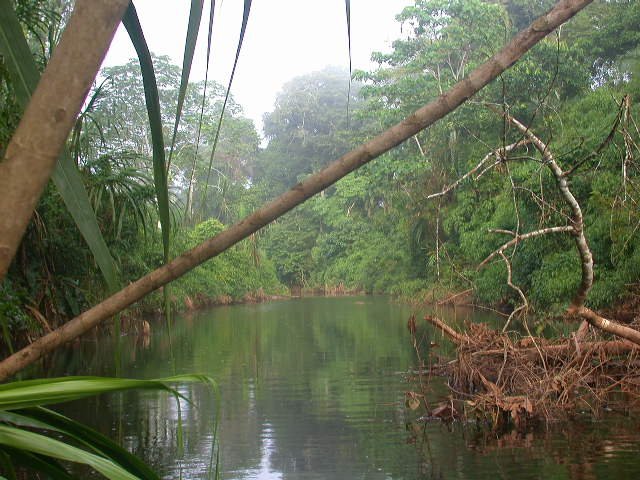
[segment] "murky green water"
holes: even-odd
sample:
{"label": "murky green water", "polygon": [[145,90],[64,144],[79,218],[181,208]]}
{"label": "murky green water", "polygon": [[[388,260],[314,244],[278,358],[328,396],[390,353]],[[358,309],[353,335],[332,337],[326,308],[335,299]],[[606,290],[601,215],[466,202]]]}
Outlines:
{"label": "murky green water", "polygon": [[[404,408],[405,374],[415,361],[405,325],[411,309],[393,304],[385,297],[350,297],[342,298],[309,298],[256,305],[221,307],[176,319],[170,342],[165,329],[156,324],[148,341],[131,336],[121,339],[121,375],[146,379],[188,372],[206,373],[218,380],[222,394],[220,422],[221,460],[224,479],[489,479],[549,479],[640,478],[640,429],[631,417],[613,417],[601,422],[575,421],[568,430],[553,429],[526,435],[510,434],[498,437],[462,424],[414,423],[414,414]],[[162,393],[142,392],[105,396],[94,402],[78,402],[65,408],[63,412],[93,425],[117,439],[160,471],[166,478],[205,479],[210,456],[216,404],[209,390],[197,385],[179,389],[194,401],[192,405],[182,402],[185,452],[177,451],[176,433],[178,411],[175,399]],[[48,374],[115,374],[113,342],[87,339],[49,359]]]}

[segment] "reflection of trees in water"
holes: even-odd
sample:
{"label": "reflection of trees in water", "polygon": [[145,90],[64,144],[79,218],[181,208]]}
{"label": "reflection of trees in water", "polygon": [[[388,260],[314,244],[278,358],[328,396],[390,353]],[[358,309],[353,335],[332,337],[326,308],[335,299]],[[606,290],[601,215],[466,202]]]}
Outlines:
{"label": "reflection of trees in water", "polygon": [[[152,378],[173,373],[195,372],[209,373],[220,382],[222,412],[220,416],[221,459],[226,478],[330,478],[334,479],[495,478],[498,471],[506,478],[604,478],[606,470],[623,477],[640,472],[634,465],[639,434],[612,423],[576,427],[565,434],[555,429],[546,434],[494,436],[454,424],[451,431],[441,424],[407,424],[410,420],[404,406],[404,379],[399,373],[415,362],[406,330],[407,309],[380,299],[368,298],[363,306],[348,298],[327,299],[318,298],[251,306],[222,307],[175,320],[171,346],[161,324],[156,322],[147,350],[134,336],[121,339],[122,376]],[[100,398],[94,403],[73,404],[65,412],[118,439],[170,478],[177,478],[181,466],[183,478],[203,478],[209,459],[216,406],[214,396],[202,385],[191,385],[180,391],[194,403],[189,407],[182,401],[185,449],[181,458],[177,448],[177,408],[173,397],[146,391]],[[71,348],[52,361],[50,375],[81,373],[114,375],[113,348],[101,342],[86,341]],[[465,321],[469,311],[457,310],[458,320]]]}
{"label": "reflection of trees in water", "polygon": [[497,476],[501,478],[557,478],[577,480],[603,478],[638,478],[640,467],[637,456],[640,451],[640,435],[637,422],[617,416],[605,418],[598,422],[576,420],[562,424],[552,425],[528,432],[509,431],[501,434],[473,425],[411,422],[408,426],[408,443],[414,443],[422,456],[422,471],[425,478],[493,478]]}
{"label": "reflection of trees in water", "polygon": [[[388,375],[410,364],[410,351],[406,348],[403,315],[383,298],[358,306],[353,299],[335,299],[328,304],[322,298],[268,305],[220,308],[190,316],[187,321],[177,321],[172,337],[172,350],[178,372],[205,372],[220,380],[223,406],[221,417],[222,459],[226,469],[248,472],[263,469],[266,455],[267,468],[293,475],[297,472],[346,472],[354,473],[353,463],[370,464],[373,471],[383,445],[373,445],[369,424],[386,422],[383,407],[369,419],[369,407],[400,392],[401,378]],[[171,397],[138,391],[119,401],[113,397],[102,403],[99,418],[85,409],[79,413],[106,433],[117,431],[122,423],[124,444],[157,466],[175,464],[177,412],[175,402]],[[185,439],[184,471],[191,479],[208,459],[216,404],[208,390],[192,386],[188,396],[195,405],[188,410],[182,401]],[[172,371],[168,337],[156,323],[149,349],[145,349],[133,338],[123,338],[121,349],[122,375],[150,378]],[[79,344],[66,361],[75,362],[75,368],[113,374],[113,352],[103,344],[88,343]]]}

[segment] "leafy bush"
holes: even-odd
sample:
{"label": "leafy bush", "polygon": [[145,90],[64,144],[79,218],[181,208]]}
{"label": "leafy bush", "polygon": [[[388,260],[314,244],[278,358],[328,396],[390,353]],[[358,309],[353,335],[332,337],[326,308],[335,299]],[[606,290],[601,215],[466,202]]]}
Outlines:
{"label": "leafy bush", "polygon": [[[246,296],[283,293],[283,288],[277,279],[274,266],[252,242],[248,240],[232,248],[215,258],[208,261],[172,284],[172,291],[178,300],[183,303],[187,297],[204,303],[228,297],[234,300],[241,300]],[[183,241],[178,248],[183,249],[191,248],[224,230],[224,225],[216,219],[210,219],[199,224],[192,230],[186,233]]]}

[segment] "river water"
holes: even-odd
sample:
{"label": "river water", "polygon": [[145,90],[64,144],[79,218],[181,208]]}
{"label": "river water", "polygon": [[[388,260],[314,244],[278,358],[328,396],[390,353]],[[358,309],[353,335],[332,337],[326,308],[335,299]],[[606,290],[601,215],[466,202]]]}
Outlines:
{"label": "river water", "polygon": [[[405,392],[413,388],[407,380],[407,371],[417,362],[405,327],[411,308],[392,303],[387,297],[315,298],[220,307],[176,318],[170,337],[158,321],[148,339],[123,336],[118,350],[111,339],[86,339],[50,358],[47,373],[51,376],[75,374],[155,378],[184,373],[203,373],[215,378],[219,385],[222,399],[218,403],[209,389],[198,384],[178,388],[192,403],[181,401],[180,410],[173,396],[150,391],[110,395],[61,407],[64,413],[91,425],[119,441],[150,464],[166,478],[207,479],[215,419],[219,419],[220,465],[223,479],[561,479],[640,478],[640,430],[633,416],[609,415],[603,420],[577,419],[568,426],[543,428],[527,434],[509,433],[498,436],[472,425],[416,422],[416,414],[405,408]],[[178,419],[182,418],[184,451],[178,449],[177,434]],[[470,319],[471,312],[450,310],[442,315]],[[434,397],[445,392],[435,386]]]}

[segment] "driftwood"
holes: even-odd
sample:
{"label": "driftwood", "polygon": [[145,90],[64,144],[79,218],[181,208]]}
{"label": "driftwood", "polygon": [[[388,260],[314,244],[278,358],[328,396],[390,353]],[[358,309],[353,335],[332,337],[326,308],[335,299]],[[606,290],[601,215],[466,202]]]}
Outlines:
{"label": "driftwood", "polygon": [[[517,345],[512,346],[512,351],[529,356],[538,356],[541,350],[544,354],[554,355],[563,354],[565,355],[575,353],[580,355],[584,352],[599,352],[611,355],[619,355],[628,353],[632,351],[640,351],[640,347],[631,341],[619,340],[579,341],[574,337],[560,340],[551,344],[545,339],[538,339],[539,344],[538,348],[527,346],[535,341],[530,337],[526,337]],[[468,335],[460,333],[436,317],[425,315],[425,320],[437,328],[442,332],[454,343],[458,346],[474,343]],[[504,355],[506,349],[502,348],[497,349],[479,350],[471,354],[475,356]]]}
{"label": "driftwood", "polygon": [[[444,403],[450,404],[455,397],[457,404],[452,410],[489,419],[495,427],[511,422],[518,427],[524,427],[535,421],[564,419],[581,410],[588,410],[597,416],[604,406],[615,408],[617,398],[624,409],[640,400],[640,346],[625,340],[607,340],[596,336],[580,339],[575,334],[569,338],[553,340],[530,336],[519,338],[512,333],[508,334],[496,331],[483,324],[468,324],[465,333],[461,333],[435,316],[427,315],[425,320],[445,335],[456,347],[456,358],[437,362],[427,369],[417,372],[421,376],[436,374],[447,377],[452,396]],[[428,398],[428,382],[421,378],[422,396]],[[428,409],[428,418],[433,417],[432,409]]]}

